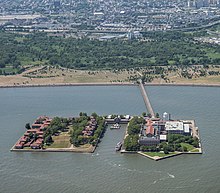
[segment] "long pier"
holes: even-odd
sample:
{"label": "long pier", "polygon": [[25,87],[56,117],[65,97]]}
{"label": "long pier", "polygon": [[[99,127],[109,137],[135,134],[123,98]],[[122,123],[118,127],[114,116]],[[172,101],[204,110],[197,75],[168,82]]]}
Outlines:
{"label": "long pier", "polygon": [[150,114],[151,114],[152,118],[156,117],[155,116],[154,112],[149,99],[146,91],[141,80],[140,79],[139,84],[141,91],[142,96],[147,109]]}

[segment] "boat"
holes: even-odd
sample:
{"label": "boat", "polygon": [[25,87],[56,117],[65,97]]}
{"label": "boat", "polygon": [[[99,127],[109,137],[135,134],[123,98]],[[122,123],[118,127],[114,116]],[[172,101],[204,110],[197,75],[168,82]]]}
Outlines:
{"label": "boat", "polygon": [[115,150],[118,151],[120,150],[122,146],[122,142],[118,142],[116,146],[115,145]]}
{"label": "boat", "polygon": [[116,123],[114,124],[109,128],[112,129],[120,129],[121,125],[120,127],[120,124]]}

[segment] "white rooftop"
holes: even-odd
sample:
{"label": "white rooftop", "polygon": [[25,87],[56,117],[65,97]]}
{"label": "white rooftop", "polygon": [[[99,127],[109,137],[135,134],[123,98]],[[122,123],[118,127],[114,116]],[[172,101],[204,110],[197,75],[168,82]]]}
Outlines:
{"label": "white rooftop", "polygon": [[125,118],[128,119],[130,118],[130,115],[126,115]]}
{"label": "white rooftop", "polygon": [[190,128],[189,124],[184,124],[184,131],[185,133],[189,133],[190,132]]}
{"label": "white rooftop", "polygon": [[167,135],[160,135],[160,140],[167,140]]}
{"label": "white rooftop", "polygon": [[176,130],[183,131],[184,129],[183,122],[177,121],[167,121],[165,125],[165,130],[169,131]]}

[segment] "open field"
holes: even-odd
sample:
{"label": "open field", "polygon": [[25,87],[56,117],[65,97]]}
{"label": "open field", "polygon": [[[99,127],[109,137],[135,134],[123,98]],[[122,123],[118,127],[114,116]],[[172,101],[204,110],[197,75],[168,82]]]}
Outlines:
{"label": "open field", "polygon": [[196,150],[196,148],[189,144],[185,143],[180,143],[182,147],[186,147],[188,151]]}
{"label": "open field", "polygon": [[191,150],[191,152],[200,152],[199,149],[196,148],[196,149]]}
{"label": "open field", "polygon": [[49,146],[46,146],[47,149],[47,147],[50,148],[70,148],[71,146],[70,140],[70,136],[66,131],[65,133],[63,132],[58,136],[54,136],[52,137],[54,142]]}
{"label": "open field", "polygon": [[[0,84],[1,86],[12,85],[22,85],[33,84],[35,85],[48,83],[46,84],[67,83],[97,83],[102,82],[106,83],[115,82],[127,82],[127,79],[129,75],[127,71],[118,72],[106,71],[83,71],[79,70],[61,69],[52,69],[40,70],[36,67],[35,69],[31,71],[31,69],[27,72],[23,72],[22,74],[5,76],[0,76]],[[134,74],[136,74],[135,71]]]}
{"label": "open field", "polygon": [[[187,70],[189,74],[193,74],[191,78],[182,77],[180,69],[171,71],[168,70],[167,67],[164,67],[165,78],[161,78],[161,75],[157,75],[153,74],[152,69],[144,70],[139,70],[139,71],[131,69],[129,70],[122,70],[118,71],[114,70],[105,70],[95,71],[81,70],[77,70],[62,68],[56,68],[49,66],[34,66],[29,68],[24,72],[20,74],[14,75],[7,75],[9,76],[0,75],[0,86],[10,86],[33,85],[58,84],[81,83],[129,83],[136,82],[135,80],[141,77],[144,73],[153,78],[152,83],[163,83],[192,84],[220,84],[220,75],[213,75],[199,76],[198,73],[202,69],[198,69],[188,68]],[[212,68],[210,67],[208,71],[219,72],[220,68]]]}
{"label": "open field", "polygon": [[220,84],[220,76],[210,76],[206,77],[202,77],[190,79],[188,79],[177,77],[170,77],[171,82],[176,83],[193,83],[197,84],[195,83],[202,84]]}
{"label": "open field", "polygon": [[70,143],[70,136],[68,132],[61,132],[59,136],[54,136],[52,137],[54,142],[50,145],[49,146],[45,146],[46,150],[58,149],[63,150],[61,149],[65,150],[68,149],[69,151],[78,152],[92,152],[94,148],[91,144],[88,144],[82,145],[78,147],[76,147]]}

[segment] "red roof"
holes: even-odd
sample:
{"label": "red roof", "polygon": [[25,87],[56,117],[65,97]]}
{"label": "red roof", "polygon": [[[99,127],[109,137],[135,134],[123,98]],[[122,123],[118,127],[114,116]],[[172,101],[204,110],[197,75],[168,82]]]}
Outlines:
{"label": "red roof", "polygon": [[31,147],[40,147],[41,144],[38,144],[34,143],[29,146]]}
{"label": "red roof", "polygon": [[25,145],[23,146],[28,147],[32,144],[33,140],[31,140],[31,141],[25,144]]}
{"label": "red roof", "polygon": [[51,124],[51,122],[49,121],[46,122],[45,121],[43,125],[47,126]]}
{"label": "red roof", "polygon": [[43,135],[44,132],[42,131],[37,131],[36,133],[40,135]]}
{"label": "red roof", "polygon": [[34,123],[33,125],[32,123],[32,127],[35,127],[40,128],[43,124]]}
{"label": "red roof", "polygon": [[49,126],[51,123],[52,119],[49,118],[45,116],[40,116],[42,117],[37,118],[35,122],[32,124],[32,128],[36,128],[41,130],[42,129],[45,127]]}
{"label": "red roof", "polygon": [[154,135],[154,129],[152,125],[149,125],[146,129],[146,134],[150,134]]}
{"label": "red roof", "polygon": [[30,129],[26,131],[28,132],[26,133],[32,133],[30,132],[35,133],[39,130],[37,129]]}
{"label": "red roof", "polygon": [[148,120],[146,126],[147,124],[146,133],[146,134],[150,134],[154,135],[154,128],[152,124],[152,121],[150,120]]}
{"label": "red roof", "polygon": [[22,136],[20,139],[21,142],[26,142],[27,138],[26,136]]}
{"label": "red roof", "polygon": [[18,141],[15,146],[16,147],[23,147],[24,143],[25,142],[22,142]]}
{"label": "red roof", "polygon": [[42,144],[43,140],[44,139],[38,138],[34,143],[38,144]]}

